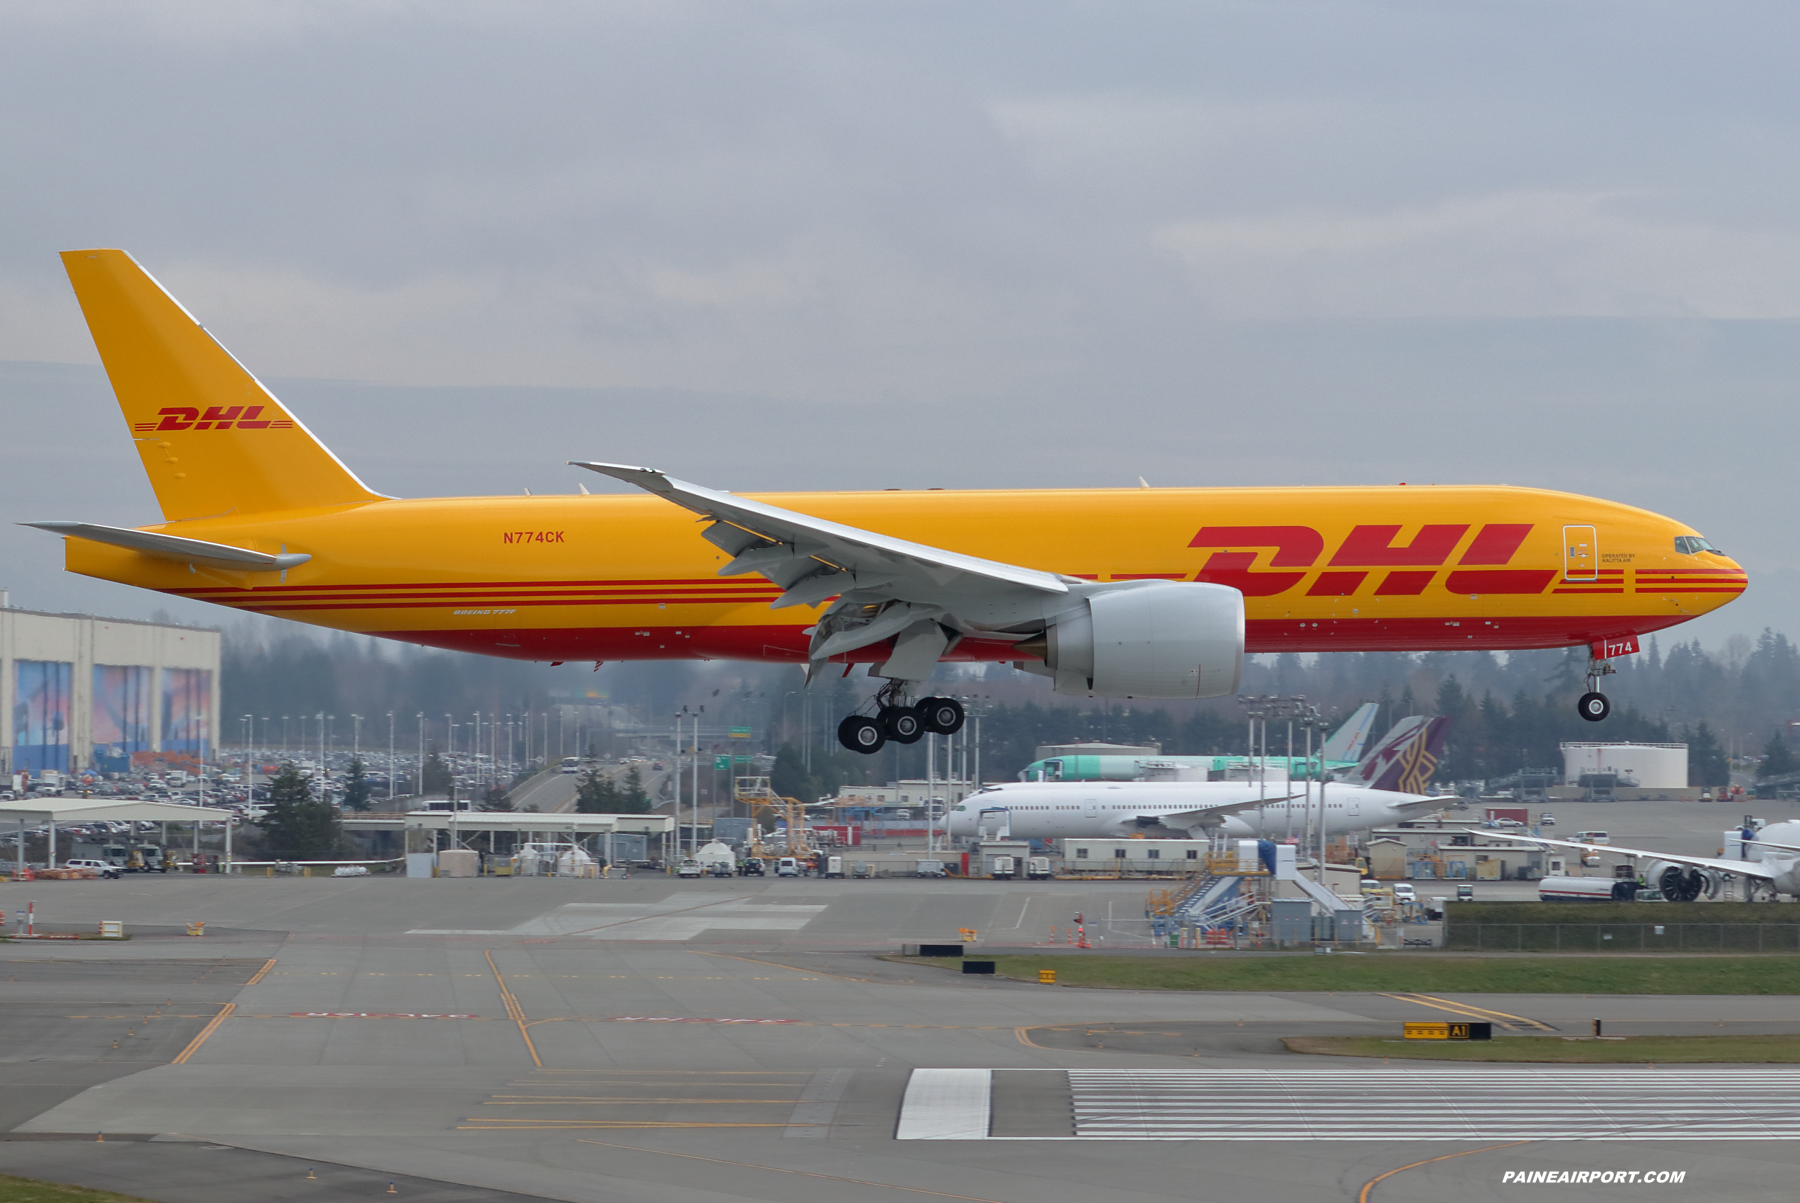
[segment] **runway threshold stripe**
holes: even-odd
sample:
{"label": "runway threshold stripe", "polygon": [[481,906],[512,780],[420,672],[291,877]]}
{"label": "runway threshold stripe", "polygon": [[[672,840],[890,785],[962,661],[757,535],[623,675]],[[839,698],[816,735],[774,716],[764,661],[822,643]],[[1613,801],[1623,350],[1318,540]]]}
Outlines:
{"label": "runway threshold stripe", "polygon": [[[1800,1074],[1775,1070],[1659,1069],[1647,1067],[1580,1071],[1529,1068],[1333,1071],[1287,1073],[1223,1070],[1068,1071],[1078,1137],[1094,1139],[1181,1140],[1388,1139],[1397,1128],[1418,1140],[1566,1139],[1591,1140],[1800,1139]],[[1359,1093],[1347,1098],[1343,1088],[1354,1081]]]}
{"label": "runway threshold stripe", "polygon": [[226,1003],[220,1011],[170,1064],[178,1065],[186,1064],[221,1024],[235,1009],[235,1003]]}

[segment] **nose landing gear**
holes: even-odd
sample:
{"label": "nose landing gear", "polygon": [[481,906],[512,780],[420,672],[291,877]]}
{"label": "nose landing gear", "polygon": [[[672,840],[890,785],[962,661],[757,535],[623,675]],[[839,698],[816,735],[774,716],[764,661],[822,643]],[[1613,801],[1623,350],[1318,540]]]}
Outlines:
{"label": "nose landing gear", "polygon": [[1587,691],[1578,700],[1577,709],[1582,718],[1591,722],[1600,722],[1610,715],[1611,704],[1608,698],[1597,689],[1601,677],[1612,674],[1616,671],[1609,660],[1602,660],[1590,655],[1586,676]]}
{"label": "nose landing gear", "polygon": [[965,720],[964,708],[953,698],[927,697],[912,705],[906,704],[906,682],[891,682],[875,695],[878,706],[875,716],[850,715],[841,722],[838,729],[839,742],[846,749],[864,754],[875,754],[890,741],[905,745],[915,743],[927,733],[952,734],[961,729]]}

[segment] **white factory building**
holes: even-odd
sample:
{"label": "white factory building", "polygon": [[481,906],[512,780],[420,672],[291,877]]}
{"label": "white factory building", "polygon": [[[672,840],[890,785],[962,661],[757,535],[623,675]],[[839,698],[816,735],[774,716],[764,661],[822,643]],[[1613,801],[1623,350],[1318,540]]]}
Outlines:
{"label": "white factory building", "polygon": [[1575,785],[1584,774],[1613,774],[1633,780],[1640,787],[1648,789],[1679,788],[1688,786],[1688,747],[1685,743],[1583,742],[1565,742],[1560,745],[1564,758],[1564,781]]}
{"label": "white factory building", "polygon": [[0,772],[123,771],[135,756],[160,753],[206,757],[217,744],[221,637],[219,631],[138,621],[0,608]]}

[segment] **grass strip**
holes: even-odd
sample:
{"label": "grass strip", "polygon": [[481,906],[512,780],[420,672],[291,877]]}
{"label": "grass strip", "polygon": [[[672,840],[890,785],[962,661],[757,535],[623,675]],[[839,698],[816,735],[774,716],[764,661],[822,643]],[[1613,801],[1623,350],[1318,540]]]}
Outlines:
{"label": "grass strip", "polygon": [[0,1203],[148,1203],[139,1197],[69,1185],[4,1175],[0,1175]]}
{"label": "grass strip", "polygon": [[[1058,985],[1139,990],[1284,992],[1449,992],[1466,993],[1776,995],[1800,993],[1800,958],[1791,954],[1658,957],[1598,957],[1575,955],[1480,957],[1411,953],[1352,955],[1199,955],[1149,958],[1066,955],[996,955],[996,975],[1036,983],[1039,969],[1055,969]],[[917,962],[955,970],[959,961],[920,958]]]}
{"label": "grass strip", "polygon": [[1428,1041],[1366,1036],[1314,1037],[1285,1037],[1282,1042],[1292,1053],[1367,1058],[1557,1064],[1800,1063],[1800,1035],[1727,1035],[1723,1036],[1638,1036],[1604,1040],[1537,1036],[1503,1037],[1487,1041]]}

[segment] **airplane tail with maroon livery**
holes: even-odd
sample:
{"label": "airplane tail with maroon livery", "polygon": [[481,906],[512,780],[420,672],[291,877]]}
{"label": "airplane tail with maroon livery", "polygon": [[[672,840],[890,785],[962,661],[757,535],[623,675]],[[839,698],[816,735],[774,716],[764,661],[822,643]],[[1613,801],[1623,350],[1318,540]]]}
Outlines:
{"label": "airplane tail with maroon livery", "polygon": [[1419,716],[1411,716],[1398,723],[1343,780],[1348,784],[1371,789],[1410,794],[1426,794],[1436,768],[1441,762],[1450,719],[1442,716],[1428,720]]}

